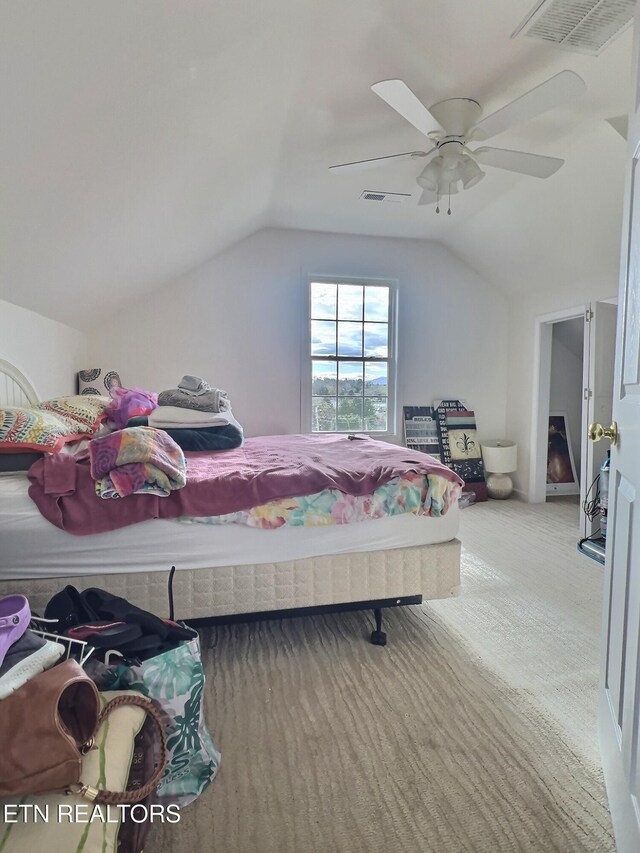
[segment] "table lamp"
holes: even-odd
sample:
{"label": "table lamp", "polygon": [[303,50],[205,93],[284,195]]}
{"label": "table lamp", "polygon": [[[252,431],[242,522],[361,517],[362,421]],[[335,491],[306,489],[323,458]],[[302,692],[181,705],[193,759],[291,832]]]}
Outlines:
{"label": "table lamp", "polygon": [[517,446],[515,442],[504,439],[483,441],[481,445],[484,464],[486,475],[487,493],[490,498],[502,500],[509,498],[513,490],[513,484],[509,474],[517,469]]}

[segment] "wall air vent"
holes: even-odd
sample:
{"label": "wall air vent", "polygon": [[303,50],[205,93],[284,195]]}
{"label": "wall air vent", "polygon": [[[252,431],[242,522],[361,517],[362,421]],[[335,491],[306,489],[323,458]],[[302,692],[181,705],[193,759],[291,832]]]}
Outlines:
{"label": "wall air vent", "polygon": [[632,22],[637,0],[543,0],[536,5],[510,37],[524,36],[552,44],[571,51],[593,55],[598,55]]}
{"label": "wall air vent", "polygon": [[360,198],[368,201],[372,201],[382,203],[401,203],[412,197],[411,194],[364,190],[361,194]]}

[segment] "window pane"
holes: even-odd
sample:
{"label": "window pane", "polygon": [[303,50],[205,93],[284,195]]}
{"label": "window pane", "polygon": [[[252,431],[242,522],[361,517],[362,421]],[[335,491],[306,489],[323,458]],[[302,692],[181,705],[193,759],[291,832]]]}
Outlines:
{"label": "window pane", "polygon": [[381,321],[388,322],[389,314],[389,287],[379,287],[367,286],[365,289],[364,319],[371,321]]}
{"label": "window pane", "polygon": [[386,397],[366,397],[364,403],[364,429],[368,431],[382,431],[387,429],[387,423],[388,401]]}
{"label": "window pane", "polygon": [[362,320],[363,316],[363,286],[359,285],[345,285],[338,285],[338,319],[347,320]]}
{"label": "window pane", "polygon": [[311,320],[311,355],[336,355],[336,326],[335,322]]}
{"label": "window pane", "polygon": [[338,355],[345,356],[362,356],[362,324],[353,322],[338,322]]}
{"label": "window pane", "polygon": [[325,397],[312,397],[312,432],[332,431],[336,431],[336,402],[335,398]]}
{"label": "window pane", "polygon": [[337,391],[336,373],[337,367],[336,363],[320,361],[312,361],[312,395],[335,396]]}
{"label": "window pane", "polygon": [[363,390],[363,362],[339,362],[338,371],[338,394],[342,396],[362,396]]}
{"label": "window pane", "polygon": [[388,325],[381,323],[364,323],[364,352],[365,356],[381,357],[386,358],[388,355]]}
{"label": "window pane", "polygon": [[337,429],[341,431],[361,431],[363,427],[362,417],[363,407],[363,401],[361,397],[340,397],[338,402]]}
{"label": "window pane", "polygon": [[367,396],[380,396],[388,394],[388,363],[385,362],[381,363],[365,363],[365,373],[364,394]]}
{"label": "window pane", "polygon": [[317,319],[335,319],[337,308],[337,285],[317,282],[311,283],[311,317]]}

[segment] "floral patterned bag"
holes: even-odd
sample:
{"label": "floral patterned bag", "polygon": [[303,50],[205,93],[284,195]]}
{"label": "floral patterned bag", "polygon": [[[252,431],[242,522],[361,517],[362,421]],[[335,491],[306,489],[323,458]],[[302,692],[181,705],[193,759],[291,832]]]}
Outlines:
{"label": "floral patterned bag", "polygon": [[165,716],[168,759],[164,774],[157,787],[157,795],[163,801],[185,806],[194,800],[206,789],[217,773],[220,757],[207,730],[203,712],[204,672],[201,660],[199,638],[195,637],[177,647],[129,668],[128,677],[124,679],[129,689],[135,690],[155,701]]}

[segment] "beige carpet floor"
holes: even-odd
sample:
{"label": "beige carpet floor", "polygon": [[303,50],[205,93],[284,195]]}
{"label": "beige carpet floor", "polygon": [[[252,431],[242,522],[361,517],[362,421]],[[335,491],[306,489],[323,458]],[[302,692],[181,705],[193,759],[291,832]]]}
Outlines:
{"label": "beige carpet floor", "polygon": [[487,502],[462,513],[461,538],[463,545],[463,594],[458,598],[431,602],[428,606],[440,615],[450,627],[456,628],[489,668],[554,718],[574,745],[591,761],[600,763],[596,731],[597,689],[599,673],[603,567],[577,551],[579,513],[578,498],[554,497],[546,504],[530,505],[517,501]]}
{"label": "beige carpet floor", "polygon": [[[390,645],[381,649],[366,642],[372,623],[367,614],[344,614],[229,627],[203,632],[207,719],[223,758],[219,776],[199,801],[184,810],[180,826],[154,826],[146,851],[237,853],[485,853],[611,851],[614,846],[593,728],[597,675],[597,629],[601,574],[596,564],[574,553],[576,508],[568,503],[531,507],[512,501],[469,508],[463,515],[463,593],[460,598],[391,612],[386,621]],[[532,554],[536,530],[547,535],[547,546]]]}

